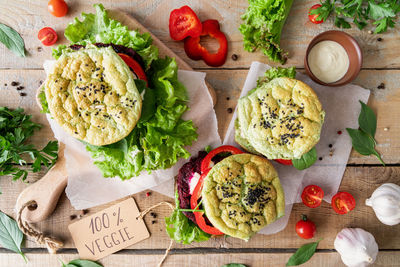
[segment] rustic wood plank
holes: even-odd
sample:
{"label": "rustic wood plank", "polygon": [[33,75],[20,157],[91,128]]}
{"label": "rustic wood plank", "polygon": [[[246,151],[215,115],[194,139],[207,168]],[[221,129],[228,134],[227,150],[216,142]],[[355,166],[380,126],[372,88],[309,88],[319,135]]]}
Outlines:
{"label": "rustic wood plank", "polygon": [[[398,106],[400,102],[400,93],[398,79],[400,72],[399,70],[363,70],[354,83],[371,90],[372,94],[369,103],[378,115],[378,126],[376,137],[378,143],[377,150],[381,153],[384,160],[387,163],[395,164],[400,163],[400,139],[395,137],[400,136],[400,124],[398,119],[400,116],[400,110]],[[25,108],[28,113],[33,115],[33,119],[43,125],[43,128],[32,137],[31,142],[40,147],[44,146],[53,135],[44,114],[40,113],[35,101],[34,97],[41,81],[45,79],[44,71],[40,70],[0,70],[0,106],[6,106],[14,108],[21,107]],[[219,131],[220,135],[224,136],[227,127],[228,127],[232,114],[228,112],[229,107],[234,110],[248,71],[246,70],[207,70],[207,79],[212,86],[216,91],[218,100],[215,109],[218,117]],[[379,162],[374,156],[364,157],[353,151],[350,157],[349,163],[354,164],[379,164]],[[20,92],[25,92],[28,96],[21,97],[15,87],[10,86],[12,81],[17,81],[27,88]],[[385,89],[380,89],[376,88],[383,82],[385,85]],[[6,88],[3,83],[7,83]]]}
{"label": "rustic wood plank", "polygon": [[[168,267],[189,266],[193,267],[208,266],[218,267],[230,263],[241,263],[251,267],[269,267],[284,266],[289,258],[293,254],[289,253],[265,254],[253,253],[239,254],[241,253],[218,254],[175,254],[171,253],[168,257],[163,266]],[[29,261],[26,265],[20,255],[1,253],[0,260],[4,266],[23,267],[37,267],[60,266],[60,260],[66,262],[78,258],[77,254],[64,253],[55,255],[43,254],[27,254]],[[162,255],[149,255],[131,254],[130,251],[124,251],[109,256],[99,261],[106,267],[156,266]],[[309,267],[338,267],[345,266],[342,262],[338,253],[334,252],[318,252],[306,263],[300,266]],[[398,266],[400,256],[400,252],[396,251],[380,251],[374,266],[377,267],[393,267]]]}
{"label": "rustic wood plank", "polygon": [[[293,209],[289,223],[285,230],[272,236],[256,235],[248,242],[232,238],[216,238],[206,242],[193,244],[189,246],[179,245],[173,245],[177,248],[193,248],[198,247],[221,248],[296,248],[305,242],[297,237],[294,230],[296,222],[300,219],[301,214],[305,214],[317,224],[317,233],[315,239],[324,238],[319,245],[323,249],[332,249],[335,236],[343,227],[360,227],[372,233],[375,237],[381,249],[400,249],[400,225],[394,226],[386,226],[379,222],[370,207],[365,206],[365,201],[380,184],[387,182],[398,183],[400,175],[400,167],[347,167],[340,190],[349,192],[355,197],[357,205],[353,211],[346,215],[339,215],[334,212],[329,204],[325,202],[319,208],[310,209],[301,204],[296,204]],[[66,248],[74,247],[66,226],[72,222],[69,215],[81,213],[72,208],[67,198],[63,195],[53,215],[47,220],[36,225],[37,228],[62,239],[65,243]],[[165,249],[169,243],[169,237],[165,234],[164,222],[163,218],[171,213],[168,207],[161,207],[154,211],[158,214],[156,220],[146,215],[145,220],[151,234],[150,238],[132,246],[131,249]],[[17,196],[27,185],[19,181],[13,182],[7,177],[1,177],[0,182],[0,187],[3,193],[0,199],[0,209],[9,214],[14,216],[14,207]],[[161,201],[171,201],[173,200],[154,192],[146,198],[146,191],[133,195],[141,211]],[[112,203],[106,205],[90,209],[89,215],[100,210],[112,204]],[[31,248],[38,247],[32,240],[28,240],[26,246]],[[42,174],[30,176],[30,181],[37,179]],[[152,224],[153,219],[156,223]]]}
{"label": "rustic wood plank", "polygon": [[[92,5],[97,1],[69,1],[70,10],[65,18],[55,18],[47,12],[47,0],[33,1],[14,0],[14,1],[0,0],[0,21],[7,24],[17,30],[24,38],[29,57],[22,59],[16,57],[3,46],[0,46],[0,57],[2,61],[0,68],[22,68],[26,69],[41,68],[42,60],[51,58],[51,48],[42,46],[37,37],[38,30],[46,26],[51,26],[58,32],[60,39],[58,45],[66,41],[63,35],[63,31],[68,23],[82,12],[93,12]],[[246,0],[217,0],[213,1],[202,0],[190,2],[190,5],[199,16],[200,20],[211,19],[218,19],[229,41],[228,59],[223,68],[248,68],[251,62],[256,60],[268,63],[268,59],[259,52],[253,53],[244,52],[242,44],[242,36],[237,29],[241,23],[240,15],[244,12],[248,5]],[[167,26],[170,11],[188,3],[184,0],[162,1],[153,0],[145,1],[136,1],[114,0],[109,2],[103,1],[106,8],[122,10],[131,14],[185,61],[194,68],[202,68],[209,67],[201,61],[190,60],[185,54],[183,48],[183,42],[176,42],[171,40]],[[283,31],[281,44],[283,48],[289,51],[290,57],[287,65],[303,66],[303,60],[306,48],[311,39],[319,33],[334,28],[332,19],[320,25],[315,25],[310,22],[306,15],[310,6],[316,3],[312,0],[295,1],[288,19]],[[397,29],[391,29],[386,33],[379,36],[384,40],[378,43],[376,35],[368,34],[368,29],[361,31],[355,28],[345,31],[353,35],[359,42],[364,52],[364,68],[400,68],[400,59],[397,54],[399,49]],[[231,58],[232,53],[239,55],[239,59],[234,62]]]}

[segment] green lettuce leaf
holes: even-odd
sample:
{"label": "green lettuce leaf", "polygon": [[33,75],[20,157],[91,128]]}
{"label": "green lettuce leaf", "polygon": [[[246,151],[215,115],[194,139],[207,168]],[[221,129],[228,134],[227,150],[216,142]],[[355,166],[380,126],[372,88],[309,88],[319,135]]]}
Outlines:
{"label": "green lettuce leaf", "polygon": [[[95,4],[96,14],[81,13],[82,20],[75,18],[73,22],[68,25],[64,33],[65,37],[74,44],[86,45],[88,43],[111,43],[125,46],[134,49],[142,58],[148,67],[151,63],[158,58],[158,48],[152,45],[152,39],[149,33],[145,33],[141,34],[137,31],[132,31],[116,20],[110,19],[105,9],[102,4]],[[62,53],[65,50],[66,46],[62,45],[53,50],[53,56],[57,59]]]}
{"label": "green lettuce leaf", "polygon": [[118,176],[124,180],[138,175],[141,171],[145,170],[149,172],[153,170],[170,168],[181,158],[189,158],[190,154],[184,147],[192,144],[196,139],[198,135],[192,121],[185,121],[181,119],[182,114],[188,109],[187,104],[187,97],[185,88],[177,79],[177,65],[175,59],[169,58],[158,59],[153,62],[148,72],[153,88],[149,88],[143,89],[144,84],[136,83],[140,91],[145,90],[144,100],[142,109],[143,113],[137,125],[128,137],[114,144],[103,146],[99,146],[87,145],[87,149],[95,160],[95,165],[97,165],[105,177],[111,177]]}
{"label": "green lettuce leaf", "polygon": [[285,22],[293,2],[293,0],[278,0],[274,1],[268,0],[248,0],[249,6],[245,13],[241,17],[244,23],[240,25],[239,30],[243,36],[243,44],[246,51],[252,52],[260,48],[264,54],[268,56],[269,59],[276,62],[285,63],[288,54],[280,48],[281,33]]}
{"label": "green lettuce leaf", "polygon": [[209,240],[211,236],[203,231],[195,224],[186,217],[179,209],[179,203],[178,194],[176,190],[175,195],[176,208],[170,217],[165,217],[166,231],[170,238],[174,240],[179,243],[186,244],[190,244],[193,242],[200,242]]}

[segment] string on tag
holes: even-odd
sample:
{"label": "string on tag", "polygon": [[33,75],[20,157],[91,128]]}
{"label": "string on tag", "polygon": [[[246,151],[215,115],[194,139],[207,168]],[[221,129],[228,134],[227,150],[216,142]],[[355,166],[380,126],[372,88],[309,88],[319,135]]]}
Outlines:
{"label": "string on tag", "polygon": [[17,213],[17,221],[18,225],[21,230],[25,235],[34,239],[36,243],[41,244],[45,244],[50,254],[55,254],[59,248],[63,247],[63,242],[60,241],[54,238],[47,236],[46,237],[43,233],[36,230],[27,222],[23,220],[22,219],[22,213],[25,208],[32,205],[36,204],[36,202],[34,201],[30,201],[21,206],[21,207]]}
{"label": "string on tag", "polygon": [[[172,204],[168,202],[159,202],[159,203],[152,206],[148,208],[141,212],[140,213],[137,218],[143,219],[144,216],[152,210],[162,205],[166,205],[170,207],[173,211],[175,208],[176,207]],[[169,254],[169,253],[172,248],[173,244],[173,241],[172,238],[168,247],[165,252],[164,256],[163,257],[158,264],[157,267],[161,267],[164,262]]]}

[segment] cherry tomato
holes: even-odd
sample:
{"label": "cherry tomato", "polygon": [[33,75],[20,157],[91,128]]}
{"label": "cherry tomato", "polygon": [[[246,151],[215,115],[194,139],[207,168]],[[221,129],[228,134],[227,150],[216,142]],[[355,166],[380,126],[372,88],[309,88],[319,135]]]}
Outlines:
{"label": "cherry tomato", "polygon": [[210,166],[212,159],[217,155],[221,153],[225,153],[238,154],[244,153],[244,152],[237,148],[232,146],[227,145],[223,145],[209,152],[205,158],[203,160],[201,164],[201,172],[203,173],[208,172],[211,168],[213,166]]}
{"label": "cherry tomato", "polygon": [[40,30],[38,34],[38,38],[42,43],[43,45],[48,46],[55,44],[58,38],[57,34],[53,29],[49,27],[45,27]]}
{"label": "cherry tomato", "polygon": [[323,190],[318,186],[316,185],[309,185],[304,188],[304,189],[301,196],[303,202],[306,206],[311,208],[315,208],[321,205],[324,194]]}
{"label": "cherry tomato", "polygon": [[275,159],[275,161],[281,164],[286,165],[292,165],[292,161],[291,160],[281,159]]}
{"label": "cherry tomato", "polygon": [[139,63],[131,57],[127,55],[122,53],[118,53],[118,54],[130,68],[131,70],[138,78],[139,79],[146,81],[147,87],[148,85],[148,83],[146,75],[143,69]]}
{"label": "cherry tomato", "polygon": [[66,15],[68,11],[68,6],[64,0],[50,0],[48,3],[48,10],[53,16],[58,17],[62,17]]}
{"label": "cherry tomato", "polygon": [[[196,222],[199,227],[205,232],[214,235],[223,235],[224,233],[220,231],[216,228],[208,224],[207,223],[203,212],[198,212],[194,212]],[[201,199],[201,195],[203,187],[204,180],[207,175],[209,171],[208,169],[207,171],[202,174],[194,190],[190,200],[191,208],[191,209],[195,209],[198,205],[198,201]]]}
{"label": "cherry tomato", "polygon": [[309,20],[313,23],[315,24],[319,24],[325,21],[321,20],[323,19],[320,20],[317,20],[317,19],[319,16],[319,14],[310,14],[312,10],[316,9],[322,6],[321,4],[316,4],[312,6],[309,11],[308,16]]}
{"label": "cherry tomato", "polygon": [[336,213],[341,214],[345,214],[354,209],[356,205],[355,199],[354,198],[350,193],[346,192],[338,192],[337,194],[332,197],[331,204]]}
{"label": "cherry tomato", "polygon": [[183,40],[185,38],[189,36],[194,37],[198,37],[202,32],[202,25],[199,19],[196,14],[189,6],[185,5],[178,9],[174,9],[170,14],[169,23],[169,30],[171,38],[177,41]]}
{"label": "cherry tomato", "polygon": [[303,215],[301,220],[299,220],[296,224],[295,228],[298,235],[300,237],[304,239],[308,239],[313,238],[316,232],[316,227],[314,223],[312,221],[308,220],[306,215]]}

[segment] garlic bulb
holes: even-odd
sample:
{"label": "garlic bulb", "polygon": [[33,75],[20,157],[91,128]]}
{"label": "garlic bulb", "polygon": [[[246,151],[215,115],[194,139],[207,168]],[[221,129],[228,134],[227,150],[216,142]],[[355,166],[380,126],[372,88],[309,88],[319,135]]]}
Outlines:
{"label": "garlic bulb", "polygon": [[395,225],[400,223],[400,186],[392,183],[383,184],[375,190],[370,198],[366,200],[366,205],[372,207],[378,219],[383,223],[387,225]]}
{"label": "garlic bulb", "polygon": [[378,246],[372,234],[360,228],[345,228],[340,232],[339,232],[334,242],[334,246],[341,256],[342,261],[346,266],[353,267],[365,267],[370,265],[375,262],[378,252]]}

